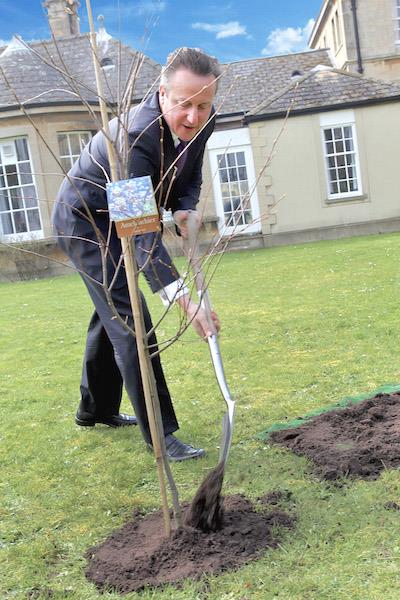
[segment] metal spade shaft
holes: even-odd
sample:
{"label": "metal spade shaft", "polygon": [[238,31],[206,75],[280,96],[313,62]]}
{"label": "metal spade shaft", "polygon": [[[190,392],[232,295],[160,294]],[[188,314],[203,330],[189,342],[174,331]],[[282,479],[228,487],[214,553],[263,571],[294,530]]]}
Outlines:
{"label": "metal spade shaft", "polygon": [[208,343],[213,366],[219,387],[224,400],[227,406],[227,410],[222,421],[222,435],[221,440],[219,462],[225,464],[227,460],[232,440],[234,419],[235,403],[231,396],[226,380],[221,356],[216,331],[211,316],[211,303],[205,279],[202,271],[198,248],[198,230],[197,221],[194,213],[190,212],[187,220],[188,234],[188,239],[184,241],[185,250],[189,260],[193,273],[200,303],[205,310],[210,327],[214,333],[207,338]]}

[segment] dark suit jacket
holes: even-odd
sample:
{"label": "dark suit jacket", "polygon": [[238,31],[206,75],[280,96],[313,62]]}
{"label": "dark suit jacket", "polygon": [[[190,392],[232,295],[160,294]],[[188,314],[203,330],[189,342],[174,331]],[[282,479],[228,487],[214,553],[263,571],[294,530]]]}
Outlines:
{"label": "dark suit jacket", "polygon": [[[141,106],[131,109],[128,120],[129,144],[128,173],[120,173],[120,179],[151,175],[158,206],[174,212],[179,209],[195,209],[199,197],[202,180],[201,174],[205,145],[214,128],[215,118],[210,122],[186,150],[187,155],[182,169],[174,180],[173,171],[170,167],[176,158],[176,152],[172,136],[167,124],[161,115],[157,93],[154,93]],[[91,214],[102,236],[106,241],[109,228],[108,206],[105,189],[106,179],[105,172],[110,175],[105,136],[99,131],[87,145],[63,182],[58,194],[53,214],[53,225],[60,245],[78,268],[98,281],[103,282],[101,258],[96,235],[87,215]],[[179,276],[161,240],[161,232],[134,236],[136,259],[153,291],[157,291],[176,280]],[[108,285],[112,278],[121,253],[121,246],[113,224],[107,260]],[[123,138],[116,118],[110,122],[111,137],[115,140]],[[126,283],[124,269],[120,268],[114,287],[118,288]]]}

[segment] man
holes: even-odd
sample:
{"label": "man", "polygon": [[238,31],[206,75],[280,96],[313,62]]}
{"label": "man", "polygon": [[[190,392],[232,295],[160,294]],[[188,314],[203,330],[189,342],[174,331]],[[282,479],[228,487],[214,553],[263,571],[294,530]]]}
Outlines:
{"label": "man", "polygon": [[[106,177],[110,175],[105,136],[100,132],[94,136],[64,180],[58,195],[53,215],[53,223],[59,244],[81,275],[95,306],[88,330],[81,382],[81,401],[75,418],[77,425],[88,426],[103,423],[113,427],[138,424],[146,443],[151,446],[150,435],[135,339],[114,317],[104,288],[111,284],[112,301],[120,316],[132,326],[132,314],[124,269],[120,267],[121,245],[113,225],[110,229],[105,189]],[[220,73],[216,60],[196,49],[180,48],[171,54],[163,71],[159,91],[130,111],[128,128],[129,140],[128,178],[151,175],[158,206],[172,211],[178,228],[183,236],[187,235],[186,223],[188,212],[196,209],[202,180],[201,173],[205,145],[214,128],[213,102]],[[162,242],[160,232],[134,236],[136,260],[153,292],[159,292],[164,304],[176,303],[187,314],[199,336],[204,337],[212,333],[203,309],[193,302]],[[205,450],[184,443],[173,435],[178,425],[158,354],[152,361],[160,401],[168,459],[172,461],[201,457]],[[135,410],[136,418],[119,413],[123,383]],[[115,141],[120,134],[118,122],[115,118],[110,124],[111,135]],[[142,296],[144,318],[147,331],[152,328],[150,315]],[[153,351],[157,349],[154,332],[148,339]],[[214,312],[213,317],[215,328],[219,331],[219,320]],[[187,144],[179,159],[177,147]]]}

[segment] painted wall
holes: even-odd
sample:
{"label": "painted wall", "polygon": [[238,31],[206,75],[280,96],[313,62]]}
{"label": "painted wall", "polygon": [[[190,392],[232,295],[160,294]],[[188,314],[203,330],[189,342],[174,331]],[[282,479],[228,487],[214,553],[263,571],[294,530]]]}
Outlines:
{"label": "painted wall", "polygon": [[260,212],[265,215],[262,222],[264,234],[278,235],[290,232],[313,231],[371,223],[384,220],[400,219],[398,160],[400,153],[400,103],[387,104],[355,109],[354,114],[357,134],[362,187],[362,194],[351,199],[329,202],[321,133],[320,118],[318,114],[290,118],[282,132],[283,119],[250,124],[249,128],[253,144],[254,159],[257,171],[262,168],[270,152],[274,140],[279,137],[274,157],[266,174],[267,186],[262,182],[259,187]]}
{"label": "painted wall", "polygon": [[59,156],[59,149],[57,137],[57,133],[66,131],[95,130],[96,126],[92,117],[83,109],[66,111],[54,107],[51,113],[43,115],[31,111],[32,124],[23,116],[11,116],[6,119],[2,119],[0,127],[0,139],[13,138],[20,136],[27,136],[30,150],[33,172],[38,196],[43,228],[44,238],[51,236],[51,213],[53,204],[63,177],[62,171],[52,155]]}

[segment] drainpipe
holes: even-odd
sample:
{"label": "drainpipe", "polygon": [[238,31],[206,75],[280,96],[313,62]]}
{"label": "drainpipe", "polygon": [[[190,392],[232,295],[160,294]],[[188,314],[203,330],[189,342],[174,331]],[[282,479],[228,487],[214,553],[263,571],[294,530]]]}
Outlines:
{"label": "drainpipe", "polygon": [[353,15],[353,21],[355,37],[356,45],[357,57],[357,61],[358,67],[357,70],[361,75],[364,71],[362,64],[362,59],[361,54],[359,34],[358,26],[357,11],[357,7],[356,0],[351,0],[351,7]]}

